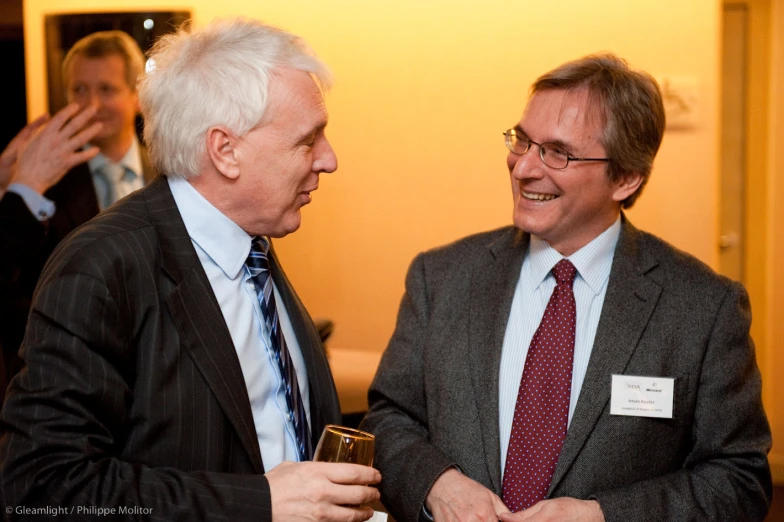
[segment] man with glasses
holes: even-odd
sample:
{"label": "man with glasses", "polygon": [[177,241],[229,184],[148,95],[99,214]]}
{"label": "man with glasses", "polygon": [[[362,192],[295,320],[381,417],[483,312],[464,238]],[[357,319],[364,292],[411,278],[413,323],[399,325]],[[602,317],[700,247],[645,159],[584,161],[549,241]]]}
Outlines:
{"label": "man with glasses", "polygon": [[363,426],[377,435],[376,465],[383,474],[382,500],[399,522],[414,522],[422,517],[445,520],[531,521],[764,520],[771,499],[771,477],[766,457],[772,439],[761,401],[760,376],[749,336],[750,310],[744,287],[718,275],[697,260],[631,225],[621,210],[633,206],[648,178],[664,132],[665,116],[659,87],[649,75],[634,70],[614,55],[604,53],[569,62],[538,78],[520,122],[504,133],[514,201],[513,226],[480,234],[417,256],[409,271],[396,327],[369,393],[370,411]]}

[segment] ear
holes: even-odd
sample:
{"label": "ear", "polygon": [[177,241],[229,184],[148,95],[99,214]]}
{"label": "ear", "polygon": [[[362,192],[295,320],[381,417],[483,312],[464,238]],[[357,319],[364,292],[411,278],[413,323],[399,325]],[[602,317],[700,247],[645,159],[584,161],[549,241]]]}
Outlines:
{"label": "ear", "polygon": [[229,130],[221,126],[217,126],[208,128],[206,141],[208,155],[215,169],[222,175],[229,179],[233,180],[238,178],[240,174],[240,169],[237,151],[235,147],[237,140]]}
{"label": "ear", "polygon": [[614,183],[615,187],[615,190],[613,194],[613,200],[619,202],[623,201],[636,192],[643,182],[643,176],[636,172],[626,173],[619,181]]}

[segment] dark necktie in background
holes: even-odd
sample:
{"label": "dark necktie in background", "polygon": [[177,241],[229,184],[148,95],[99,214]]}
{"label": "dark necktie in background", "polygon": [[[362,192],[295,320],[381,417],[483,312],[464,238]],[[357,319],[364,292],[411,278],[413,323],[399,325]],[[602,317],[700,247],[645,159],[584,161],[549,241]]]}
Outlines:
{"label": "dark necktie in background", "polygon": [[572,286],[577,270],[570,261],[563,259],[551,270],[557,282],[548,303],[541,322],[533,337],[526,359],[515,408],[503,479],[502,493],[503,501],[512,512],[524,510],[545,498],[566,436],[570,399],[576,320],[576,307]]}
{"label": "dark necktie in background", "polygon": [[284,383],[286,400],[289,412],[289,417],[294,427],[300,462],[310,460],[312,456],[312,444],[305,409],[302,400],[295,369],[284,337],[279,322],[268,256],[269,245],[265,237],[253,237],[250,253],[246,262],[253,280],[261,310],[263,319],[270,334],[270,340],[275,360],[278,364]]}

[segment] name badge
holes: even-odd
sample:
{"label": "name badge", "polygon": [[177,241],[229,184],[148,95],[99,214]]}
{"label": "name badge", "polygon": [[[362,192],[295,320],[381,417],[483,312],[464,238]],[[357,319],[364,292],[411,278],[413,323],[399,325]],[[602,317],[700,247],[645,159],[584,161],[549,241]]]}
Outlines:
{"label": "name badge", "polygon": [[612,375],[611,408],[609,412],[613,415],[619,415],[664,418],[672,418],[674,378],[619,375]]}

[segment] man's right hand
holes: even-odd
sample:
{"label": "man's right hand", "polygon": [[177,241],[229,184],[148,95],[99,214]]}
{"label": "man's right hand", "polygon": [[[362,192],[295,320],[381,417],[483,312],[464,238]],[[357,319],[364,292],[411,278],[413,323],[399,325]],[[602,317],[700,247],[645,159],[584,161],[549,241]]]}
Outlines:
{"label": "man's right hand", "polygon": [[500,514],[510,512],[498,496],[482,485],[464,475],[455,469],[449,469],[439,476],[431,488],[426,498],[425,505],[433,517],[435,522],[452,522],[477,521],[498,522]]}
{"label": "man's right hand", "polygon": [[88,122],[95,114],[96,108],[91,106],[80,111],[78,104],[70,104],[58,112],[47,122],[43,123],[22,142],[17,144],[16,159],[11,182],[24,184],[42,194],[61,179],[71,168],[90,159],[100,151],[95,147],[85,150],[79,150],[100,131],[102,124],[97,122],[87,126]]}
{"label": "man's right hand", "polygon": [[380,482],[381,474],[374,468],[353,464],[316,462],[283,462],[265,474],[269,484],[271,497],[273,522],[282,521],[309,521],[362,522],[374,515],[371,507],[351,507],[364,505],[378,500],[380,495],[377,489],[369,486]]}

